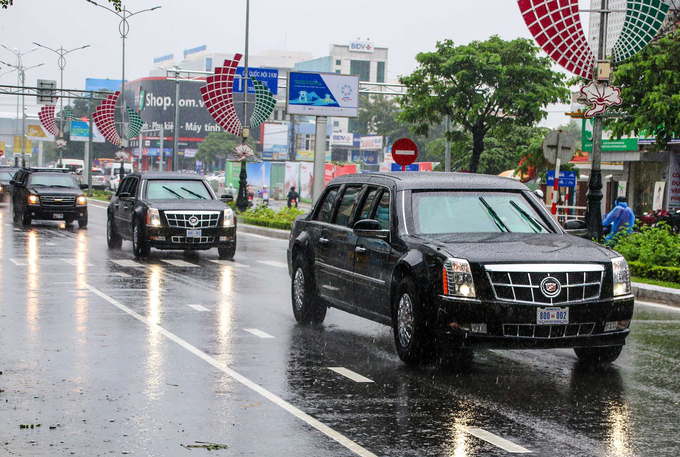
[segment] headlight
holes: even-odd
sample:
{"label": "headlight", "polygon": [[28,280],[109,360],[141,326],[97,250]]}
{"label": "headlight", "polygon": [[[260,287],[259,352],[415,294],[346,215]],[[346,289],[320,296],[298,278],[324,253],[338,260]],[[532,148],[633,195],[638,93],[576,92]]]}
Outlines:
{"label": "headlight", "polygon": [[234,214],[230,207],[228,208],[223,211],[223,226],[226,227],[232,227],[235,225],[234,220]]}
{"label": "headlight", "polygon": [[616,296],[626,295],[631,293],[631,289],[629,268],[627,262],[622,256],[618,258],[612,259],[613,273],[613,295]]}
{"label": "headlight", "polygon": [[470,267],[469,262],[464,259],[449,258],[445,261],[443,271],[443,286],[445,295],[469,298],[476,298],[476,293],[473,278]]}
{"label": "headlight", "polygon": [[147,214],[147,224],[152,226],[157,227],[161,226],[161,222],[160,215],[158,209],[154,208],[149,208]]}
{"label": "headlight", "polygon": [[77,200],[77,205],[85,205],[87,204],[87,200],[86,197],[81,195],[82,196],[78,196],[76,202]]}
{"label": "headlight", "polygon": [[36,195],[29,195],[28,200],[29,205],[40,205],[40,200],[38,196]]}
{"label": "headlight", "polygon": [[0,187],[0,193],[3,192],[3,188],[1,184]]}

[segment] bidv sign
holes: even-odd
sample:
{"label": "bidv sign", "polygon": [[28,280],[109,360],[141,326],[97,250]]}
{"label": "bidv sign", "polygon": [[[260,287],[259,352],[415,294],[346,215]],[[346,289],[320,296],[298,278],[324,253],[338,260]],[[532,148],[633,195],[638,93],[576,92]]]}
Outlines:
{"label": "bidv sign", "polygon": [[353,41],[349,43],[349,51],[353,52],[357,52],[374,53],[374,48],[373,43],[369,42]]}

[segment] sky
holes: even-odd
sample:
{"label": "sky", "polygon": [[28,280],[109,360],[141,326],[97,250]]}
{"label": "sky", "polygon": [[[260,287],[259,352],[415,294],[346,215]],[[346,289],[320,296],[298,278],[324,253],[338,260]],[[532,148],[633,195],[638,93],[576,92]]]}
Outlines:
{"label": "sky", "polygon": [[[346,44],[353,39],[370,40],[376,46],[389,48],[388,79],[395,79],[416,69],[416,53],[434,50],[437,42],[448,38],[459,44],[486,39],[495,34],[506,40],[522,37],[531,38],[515,0],[420,0],[416,2],[400,0],[348,0],[338,1],[316,0],[250,0],[250,54],[256,54],[269,49],[311,52],[315,58],[328,56],[331,44]],[[113,14],[82,0],[14,0],[14,6],[0,12],[0,43],[23,52],[31,51],[35,42],[51,47],[71,49],[89,44],[89,48],[73,52],[67,56],[64,87],[83,90],[86,78],[121,79],[121,39],[118,31],[119,19]],[[126,44],[126,80],[146,77],[154,66],[152,58],[174,53],[177,58],[186,49],[207,45],[209,51],[227,53],[244,52],[246,0],[129,0],[123,3],[133,12],[161,5],[159,10],[139,14],[130,19],[130,30]],[[35,86],[37,79],[59,80],[58,55],[44,49],[39,49],[24,56],[25,67],[45,63],[26,72],[26,85]],[[548,126],[553,127],[566,122],[563,106],[551,106]],[[7,73],[8,68],[0,63],[0,85],[14,85],[18,82],[16,73]],[[0,112],[15,112],[16,102],[13,97],[0,96]],[[17,58],[10,52],[0,47],[0,60],[14,64]],[[588,8],[591,0],[579,0],[581,8]],[[587,31],[588,14],[583,14],[582,20]],[[102,5],[111,6],[106,0],[96,0]],[[27,99],[30,114],[34,110]]]}

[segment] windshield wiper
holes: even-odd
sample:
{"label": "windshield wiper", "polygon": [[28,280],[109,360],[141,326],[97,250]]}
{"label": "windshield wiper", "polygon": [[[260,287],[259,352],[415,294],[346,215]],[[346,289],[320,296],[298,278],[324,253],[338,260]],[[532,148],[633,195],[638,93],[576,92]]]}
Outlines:
{"label": "windshield wiper", "polygon": [[185,199],[180,194],[171,189],[166,186],[162,186],[163,188],[174,195],[179,199]]}
{"label": "windshield wiper", "polygon": [[479,197],[479,199],[492,217],[494,221],[500,230],[509,233],[510,231],[507,227],[502,221],[498,215],[493,209],[486,201],[483,197]]}
{"label": "windshield wiper", "polygon": [[206,198],[202,196],[187,189],[183,187],[181,187],[181,189],[195,196],[200,199],[204,199]]}
{"label": "windshield wiper", "polygon": [[549,232],[551,231],[543,224],[524,210],[515,202],[511,200],[510,205],[514,208],[529,222],[535,227],[539,228],[539,231],[534,228],[534,232],[537,233],[543,229]]}

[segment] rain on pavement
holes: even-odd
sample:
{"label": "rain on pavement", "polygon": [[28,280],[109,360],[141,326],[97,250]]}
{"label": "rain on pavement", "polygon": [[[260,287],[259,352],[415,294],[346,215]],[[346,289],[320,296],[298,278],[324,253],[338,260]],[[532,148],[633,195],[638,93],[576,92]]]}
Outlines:
{"label": "rain on pavement", "polygon": [[219,261],[215,250],[189,254],[153,250],[149,259],[135,261],[128,241],[119,252],[106,248],[104,205],[90,203],[90,225],[85,231],[55,223],[13,224],[7,202],[0,209],[0,456],[82,455],[180,456],[208,454],[205,450],[182,447],[200,442],[227,445],[210,455],[301,456],[502,456],[520,452],[541,456],[677,456],[680,441],[676,434],[680,403],[680,382],[677,369],[680,358],[680,309],[639,303],[623,355],[612,366],[594,369],[580,366],[572,350],[520,351],[478,351],[470,369],[410,368],[400,362],[395,352],[390,328],[332,309],[321,328],[297,326],[291,310],[285,241],[239,232],[235,262]]}

